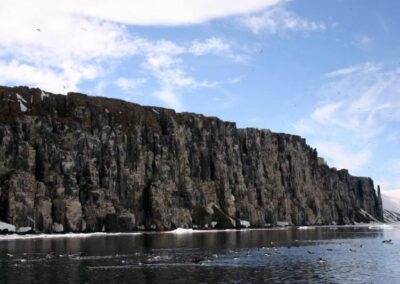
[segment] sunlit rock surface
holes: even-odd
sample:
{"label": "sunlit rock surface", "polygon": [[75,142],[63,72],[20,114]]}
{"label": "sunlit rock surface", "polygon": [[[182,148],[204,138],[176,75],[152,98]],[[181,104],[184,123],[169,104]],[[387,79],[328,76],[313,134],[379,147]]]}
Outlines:
{"label": "sunlit rock surface", "polygon": [[249,128],[239,130],[234,123],[190,113],[177,113],[169,109],[142,106],[118,100],[72,93],[66,96],[49,94],[38,89],[0,87],[0,220],[15,225],[17,229],[29,227],[38,232],[72,232],[158,230],[181,228],[211,228],[258,227],[281,225],[304,225],[347,224],[383,219],[381,198],[375,193],[373,181],[369,178],[351,176],[347,171],[330,168],[318,156],[316,150],[308,146],[302,137]]}

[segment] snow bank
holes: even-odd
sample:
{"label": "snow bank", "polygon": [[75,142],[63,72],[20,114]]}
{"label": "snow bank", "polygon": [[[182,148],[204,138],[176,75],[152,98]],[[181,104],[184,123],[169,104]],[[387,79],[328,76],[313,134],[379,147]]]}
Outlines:
{"label": "snow bank", "polygon": [[277,226],[280,227],[284,227],[289,226],[289,223],[286,221],[277,221]]}
{"label": "snow bank", "polygon": [[314,226],[300,226],[296,228],[299,230],[313,230],[317,228]]}
{"label": "snow bank", "polygon": [[1,222],[0,223],[0,230],[7,230],[11,232],[15,232],[16,228],[15,226],[7,223]]}
{"label": "snow bank", "polygon": [[109,233],[97,232],[95,233],[76,233],[54,234],[32,234],[20,235],[16,234],[4,235],[0,235],[0,241],[16,240],[21,239],[21,240],[28,239],[52,239],[73,238],[86,238],[100,236],[108,236],[137,235],[144,234],[140,232],[124,233]]}
{"label": "snow bank", "polygon": [[194,232],[194,230],[192,229],[177,228],[177,229],[170,231],[169,231],[165,233],[181,234],[188,234],[188,233],[190,234]]}
{"label": "snow bank", "polygon": [[27,233],[33,230],[32,229],[31,227],[20,227],[17,229],[17,233]]}
{"label": "snow bank", "polygon": [[251,224],[250,223],[249,221],[245,220],[240,220],[240,223],[241,227],[248,228],[249,228]]}

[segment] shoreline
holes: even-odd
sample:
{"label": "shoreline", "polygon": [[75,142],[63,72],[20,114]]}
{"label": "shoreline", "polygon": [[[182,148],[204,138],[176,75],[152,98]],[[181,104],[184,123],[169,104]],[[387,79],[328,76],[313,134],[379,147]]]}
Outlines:
{"label": "shoreline", "polygon": [[262,231],[268,231],[289,230],[293,229],[298,230],[313,230],[321,228],[366,228],[364,227],[387,229],[395,227],[395,228],[400,227],[400,223],[360,223],[361,224],[345,225],[329,225],[307,226],[289,226],[281,227],[259,228],[229,229],[218,229],[206,230],[188,229],[178,228],[174,230],[166,231],[144,231],[122,232],[101,232],[79,233],[59,233],[45,234],[41,233],[21,234],[16,233],[0,235],[0,241],[28,240],[33,239],[40,239],[85,238],[104,236],[130,236],[152,234],[187,234],[210,233],[237,232]]}

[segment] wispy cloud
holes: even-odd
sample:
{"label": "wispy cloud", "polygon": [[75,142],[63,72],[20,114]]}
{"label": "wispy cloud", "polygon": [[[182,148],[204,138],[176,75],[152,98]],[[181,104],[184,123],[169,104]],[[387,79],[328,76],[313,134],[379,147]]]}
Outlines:
{"label": "wispy cloud", "polygon": [[162,101],[169,107],[173,108],[174,110],[181,111],[183,107],[183,105],[180,99],[178,94],[173,90],[167,87],[165,87],[165,88],[159,91],[156,91],[153,95]]}
{"label": "wispy cloud", "polygon": [[123,77],[116,79],[115,83],[118,87],[124,91],[130,91],[137,88],[142,85],[146,83],[149,80],[146,78],[140,78],[130,79]]}
{"label": "wispy cloud", "polygon": [[355,65],[330,72],[324,75],[326,81],[319,91],[318,100],[314,109],[309,115],[299,119],[293,126],[296,133],[306,136],[311,143],[318,148],[320,154],[328,158],[331,165],[340,168],[347,168],[357,173],[364,168],[374,163],[374,156],[378,147],[388,147],[381,144],[381,137],[389,136],[400,129],[395,127],[388,127],[389,125],[400,121],[400,69],[368,62],[359,65]]}
{"label": "wispy cloud", "polygon": [[37,3],[15,1],[2,5],[0,12],[0,46],[3,58],[0,72],[12,71],[9,76],[0,77],[0,83],[14,82],[25,83],[47,89],[54,92],[64,93],[70,90],[78,90],[78,84],[83,80],[90,80],[100,76],[103,72],[104,64],[114,59],[137,53],[138,40],[128,36],[127,29],[123,25],[107,22],[92,18],[87,18],[67,13],[63,9],[58,9],[52,4],[48,7],[40,5],[41,1]]}
{"label": "wispy cloud", "polygon": [[[250,1],[240,0],[230,3],[194,0],[183,1],[173,0],[169,2],[152,0],[141,3],[123,0],[109,1],[101,1],[95,5],[86,0],[80,1],[58,1],[40,0],[33,2],[18,0],[4,3],[0,12],[0,75],[0,84],[27,84],[58,93],[65,93],[69,91],[78,91],[82,82],[89,80],[103,80],[121,60],[134,56],[139,57],[142,62],[143,70],[149,72],[148,77],[157,78],[163,90],[181,87],[211,87],[217,84],[206,80],[198,80],[188,73],[181,55],[199,56],[214,55],[223,56],[231,61],[241,57],[232,51],[231,45],[221,38],[211,37],[204,39],[195,38],[188,42],[176,42],[168,40],[153,40],[133,34],[129,29],[128,25],[188,25],[231,16],[255,12],[280,2],[280,0],[262,0]],[[123,90],[127,91],[142,84],[142,79],[122,78],[115,83]]]}
{"label": "wispy cloud", "polygon": [[[8,23],[0,26],[0,42],[3,58],[0,62],[0,83],[27,84],[58,93],[65,93],[69,91],[79,91],[79,85],[82,81],[98,79],[104,75],[113,61],[134,56],[139,57],[142,61],[143,70],[158,81],[162,90],[167,92],[158,93],[157,98],[164,93],[170,97],[176,87],[213,87],[218,83],[205,80],[198,80],[186,73],[181,55],[185,54],[194,56],[217,55],[229,58],[228,54],[233,54],[230,44],[220,38],[212,37],[202,40],[198,39],[188,42],[179,43],[168,40],[151,40],[130,34],[124,25],[101,21],[96,19],[89,19],[61,13],[61,17],[21,17],[22,24],[2,11],[0,13],[0,23],[10,18]],[[141,78],[119,78],[115,83],[121,90],[126,91],[134,89],[145,83],[147,79]],[[72,35],[74,39],[70,41],[64,40]],[[14,32],[10,32],[14,26]]]}
{"label": "wispy cloud", "polygon": [[[216,19],[225,18],[231,16],[242,15],[256,12],[266,8],[283,2],[283,0],[254,0],[250,1],[246,0],[225,1],[203,0],[171,0],[167,1],[161,0],[136,1],[122,0],[107,0],[94,4],[88,0],[72,1],[57,1],[57,6],[61,2],[66,6],[70,7],[71,11],[83,15],[131,25],[139,25],[156,26],[162,25],[172,26],[197,24]],[[53,1],[44,1],[51,3]]]}
{"label": "wispy cloud", "polygon": [[377,181],[378,185],[379,183],[383,189],[392,190],[400,190],[400,160],[399,158],[395,158],[388,161],[382,165],[382,166],[384,173],[380,176],[378,177]]}
{"label": "wispy cloud", "polygon": [[216,83],[209,82],[205,80],[204,81],[200,81],[189,75],[185,71],[180,58],[176,58],[169,55],[163,54],[150,54],[146,56],[146,60],[143,64],[144,68],[151,72],[149,73],[159,80],[161,84],[170,86],[183,87],[213,87]]}
{"label": "wispy cloud", "polygon": [[304,18],[299,16],[293,12],[286,9],[282,4],[278,6],[274,6],[257,15],[253,15],[245,16],[240,19],[240,23],[244,26],[251,30],[253,33],[268,32],[273,34],[286,31],[318,31],[325,30],[325,24],[321,22],[313,21]]}
{"label": "wispy cloud", "polygon": [[230,50],[230,45],[221,39],[216,37],[212,37],[202,42],[200,41],[194,41],[191,45],[188,50],[191,53],[195,55],[203,55],[211,53],[218,54],[222,53],[220,52],[225,52]]}
{"label": "wispy cloud", "polygon": [[312,112],[311,117],[313,120],[320,124],[330,124],[335,125],[346,128],[347,127],[347,123],[341,121],[340,117],[338,117],[338,113],[341,109],[343,105],[343,102],[339,101],[340,102],[328,103],[323,105],[317,108]]}
{"label": "wispy cloud", "polygon": [[34,64],[28,64],[22,63],[17,60],[4,61],[0,59],[0,83],[5,83],[12,82],[15,84],[28,84],[32,86],[38,86],[57,93],[64,93],[69,90],[77,90],[77,84],[82,80],[89,80],[97,77],[101,70],[98,66],[91,65],[73,66],[67,62],[64,65],[60,66],[61,71],[56,70],[51,66],[38,66]]}
{"label": "wispy cloud", "polygon": [[332,141],[317,140],[314,145],[318,149],[318,153],[329,161],[333,165],[340,168],[345,168],[353,172],[357,172],[368,164],[371,160],[371,150],[367,148],[363,148],[356,151],[352,150],[348,145]]}
{"label": "wispy cloud", "polygon": [[[238,0],[232,1],[192,0],[185,1],[175,0],[168,1],[154,0],[142,2],[122,0],[109,0],[101,1],[95,5],[89,0],[62,0],[58,1],[40,0],[33,2],[16,0],[4,4],[0,10],[0,84],[27,84],[58,93],[65,93],[69,91],[79,91],[81,83],[96,79],[94,91],[101,93],[110,82],[106,83],[105,78],[121,62],[133,57],[139,58],[139,65],[147,80],[155,80],[159,88],[152,96],[160,98],[165,95],[163,102],[170,106],[183,105],[179,98],[183,88],[208,88],[218,86],[223,83],[213,81],[208,78],[196,78],[192,69],[188,68],[184,61],[187,56],[220,56],[235,62],[246,62],[246,55],[236,51],[230,42],[220,37],[197,38],[184,42],[149,39],[133,33],[130,29],[131,25],[161,26],[191,25],[228,17],[245,17],[243,21],[253,31],[265,29],[276,33],[282,28],[292,30],[315,30],[324,28],[323,24],[306,20],[287,10],[281,4],[287,0]],[[140,78],[120,77],[114,84],[126,92],[147,83]]]}
{"label": "wispy cloud", "polygon": [[235,77],[229,80],[230,85],[231,84],[235,84],[240,83],[243,79],[243,77],[241,76],[237,76],[239,77]]}
{"label": "wispy cloud", "polygon": [[225,56],[226,53],[232,53],[231,46],[223,40],[215,37],[211,37],[204,40],[196,40],[192,42],[187,42],[178,44],[168,41],[160,41],[152,43],[148,42],[142,53],[145,59],[142,64],[142,66],[146,73],[158,82],[159,90],[152,95],[164,102],[167,106],[178,110],[182,110],[183,105],[180,94],[184,89],[187,93],[190,89],[199,88],[210,88],[218,86],[221,82],[210,81],[196,78],[188,72],[182,58],[183,55],[202,56],[210,54]]}
{"label": "wispy cloud", "polygon": [[353,74],[358,72],[367,73],[377,71],[381,68],[378,65],[367,62],[367,63],[355,65],[340,69],[329,72],[324,75],[327,78],[331,78],[345,76]]}
{"label": "wispy cloud", "polygon": [[355,37],[352,43],[354,46],[362,50],[366,51],[370,50],[373,46],[374,42],[374,39],[370,36],[364,34]]}

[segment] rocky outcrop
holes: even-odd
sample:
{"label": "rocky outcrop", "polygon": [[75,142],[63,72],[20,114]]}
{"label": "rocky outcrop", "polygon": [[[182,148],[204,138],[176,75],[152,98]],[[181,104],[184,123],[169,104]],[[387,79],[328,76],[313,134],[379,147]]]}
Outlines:
{"label": "rocky outcrop", "polygon": [[172,110],[153,107],[146,107],[118,100],[72,93],[66,96],[49,94],[37,89],[0,87],[0,220],[24,228],[30,227],[39,232],[51,232],[161,230],[179,227],[205,227],[228,228],[245,226],[260,227],[283,224],[298,225],[347,224],[375,219],[382,220],[382,206],[371,179],[351,176],[347,171],[330,168],[318,157],[316,150],[308,146],[302,137],[249,128],[239,130],[234,123],[190,113],[176,113]]}

